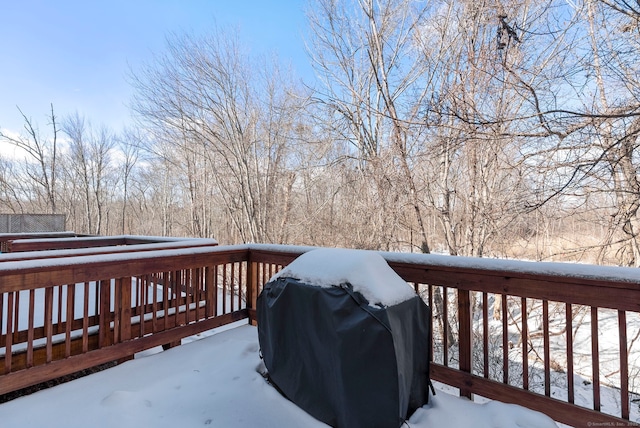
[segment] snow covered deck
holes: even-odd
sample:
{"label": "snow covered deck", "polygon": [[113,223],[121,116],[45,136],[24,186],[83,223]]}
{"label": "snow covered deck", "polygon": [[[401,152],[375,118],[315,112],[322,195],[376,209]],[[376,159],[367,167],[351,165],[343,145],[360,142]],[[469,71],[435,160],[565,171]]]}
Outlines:
{"label": "snow covered deck", "polygon": [[[574,426],[626,426],[639,422],[640,356],[640,274],[637,269],[476,259],[428,255],[381,253],[395,272],[421,295],[433,310],[433,348],[432,379],[446,384],[453,393],[519,404],[545,413],[556,420]],[[180,340],[242,319],[255,320],[256,296],[270,277],[310,248],[272,245],[243,245],[235,246],[212,246],[87,255],[75,250],[55,259],[17,260],[0,254],[0,395],[18,389],[110,361],[123,361],[142,351],[177,345]],[[123,399],[137,391],[119,386],[100,398],[100,403],[138,403],[133,407],[147,409],[147,402]],[[71,382],[67,388],[86,382],[94,382],[138,362],[133,360],[102,374]],[[251,377],[237,379],[254,380],[256,360],[250,359],[249,342],[246,347],[236,351],[235,358],[253,364]],[[226,381],[218,387],[230,393],[220,403],[232,401],[234,382]],[[458,406],[445,396],[434,401],[434,407]],[[0,420],[3,427],[8,410],[17,404],[0,404]],[[419,412],[409,422],[418,424],[435,412]],[[173,398],[166,398],[165,411],[179,401],[177,392]],[[237,417],[251,414],[246,405]],[[153,391],[153,381],[139,389]],[[242,395],[247,401],[254,390],[248,389]],[[225,360],[211,353],[212,362]],[[173,379],[172,370],[162,372]],[[185,404],[193,413],[200,410]]]}
{"label": "snow covered deck", "polygon": [[[163,352],[161,348],[155,348],[136,356],[135,360],[129,361],[116,367],[11,401],[0,405],[0,420],[4,428],[36,427],[95,428],[127,428],[150,427],[161,428],[210,426],[236,428],[271,427],[275,428],[326,427],[279,394],[259,373],[261,363],[258,353],[257,328],[244,325]],[[556,425],[548,417],[522,407],[495,402],[481,405],[439,391],[431,404],[417,411],[408,423],[411,428],[426,428],[437,427],[466,428],[472,426],[479,428],[552,428]]]}

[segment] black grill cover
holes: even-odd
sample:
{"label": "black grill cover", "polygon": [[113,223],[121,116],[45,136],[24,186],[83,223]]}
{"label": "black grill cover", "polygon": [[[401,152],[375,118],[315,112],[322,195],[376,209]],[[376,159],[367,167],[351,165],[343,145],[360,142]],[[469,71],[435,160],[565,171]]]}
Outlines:
{"label": "black grill cover", "polygon": [[334,427],[398,427],[417,409],[428,402],[430,346],[430,308],[417,296],[396,305],[386,307],[372,306],[347,283],[336,287],[320,287],[304,283],[292,278],[277,278],[266,284],[258,299],[258,329],[261,352],[272,383],[290,400],[316,418]]}

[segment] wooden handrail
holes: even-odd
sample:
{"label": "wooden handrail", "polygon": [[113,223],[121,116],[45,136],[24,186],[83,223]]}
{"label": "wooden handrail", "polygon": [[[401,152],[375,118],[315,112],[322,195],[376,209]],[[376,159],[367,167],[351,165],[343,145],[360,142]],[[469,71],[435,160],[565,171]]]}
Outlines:
{"label": "wooden handrail", "polygon": [[48,238],[60,238],[69,237],[86,236],[84,235],[79,235],[72,231],[65,231],[63,232],[33,232],[11,233],[0,233],[0,241],[5,241],[17,239],[25,239]]}
{"label": "wooden handrail", "polygon": [[117,236],[65,236],[43,237],[35,237],[31,236],[27,239],[7,239],[7,250],[12,253],[19,252],[53,250],[106,247],[111,246],[135,246],[143,244],[163,243],[167,245],[188,241],[195,244],[198,240],[203,243],[200,245],[217,245],[217,241],[213,239],[197,238],[182,238],[142,236],[121,235]]}
{"label": "wooden handrail", "polygon": [[0,233],[0,253],[5,253],[9,251],[9,242],[13,240],[22,239],[56,238],[71,237],[81,236],[71,231],[66,231],[64,232],[56,232],[16,233]]}
{"label": "wooden handrail", "polygon": [[14,252],[0,254],[0,262],[27,260],[49,259],[80,256],[125,253],[171,249],[215,246],[219,244],[213,239],[185,239],[185,240],[145,243],[144,242],[128,243],[121,245],[98,246],[86,248],[71,248],[47,250],[26,251]]}

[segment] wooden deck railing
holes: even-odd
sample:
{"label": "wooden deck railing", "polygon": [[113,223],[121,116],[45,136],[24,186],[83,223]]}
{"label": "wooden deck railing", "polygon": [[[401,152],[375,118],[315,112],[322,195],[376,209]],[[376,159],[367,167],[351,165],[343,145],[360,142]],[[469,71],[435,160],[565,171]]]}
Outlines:
{"label": "wooden deck railing", "polygon": [[[533,263],[440,256],[382,253],[392,268],[418,291],[433,309],[433,350],[432,379],[458,388],[462,396],[476,395],[522,405],[543,412],[560,422],[574,426],[633,426],[632,405],[637,407],[640,365],[637,339],[640,335],[640,272],[636,269],[545,263]],[[102,363],[125,358],[153,346],[174,343],[182,338],[244,317],[255,323],[256,297],[271,276],[309,248],[285,246],[249,245],[149,251],[140,253],[72,257],[67,259],[0,263],[0,350],[6,349],[0,364],[0,394],[5,392]],[[611,395],[620,409],[603,408],[601,403]],[[585,402],[578,392],[584,392],[584,384],[589,384],[590,395]]]}
{"label": "wooden deck railing", "polygon": [[248,249],[210,246],[112,254],[76,256],[41,260],[0,261],[0,395],[108,362],[129,358],[139,351],[160,345],[174,344],[182,338],[240,319],[247,318],[246,295]]}
{"label": "wooden deck railing", "polygon": [[66,231],[64,232],[53,232],[31,233],[0,233],[0,253],[4,253],[9,252],[9,245],[12,240],[23,239],[60,238],[75,237],[80,236],[74,232],[70,231]]}
{"label": "wooden deck railing", "polygon": [[4,248],[4,252],[16,253],[21,252],[88,248],[116,248],[120,246],[128,246],[129,250],[135,250],[138,245],[163,244],[166,248],[171,244],[179,244],[189,240],[191,247],[196,242],[200,242],[200,245],[216,245],[217,241],[213,239],[197,238],[186,238],[143,236],[124,235],[110,236],[90,236],[70,235],[74,232],[65,232],[67,233],[50,234],[50,236],[35,234],[0,234],[0,242]]}
{"label": "wooden deck railing", "polygon": [[61,249],[53,249],[28,251],[10,252],[2,255],[1,261],[9,261],[32,260],[62,258],[78,256],[99,255],[123,253],[131,253],[149,251],[172,249],[202,247],[214,246],[218,245],[217,241],[213,239],[186,239],[177,241],[157,242],[129,244],[123,244],[74,248],[61,247]]}

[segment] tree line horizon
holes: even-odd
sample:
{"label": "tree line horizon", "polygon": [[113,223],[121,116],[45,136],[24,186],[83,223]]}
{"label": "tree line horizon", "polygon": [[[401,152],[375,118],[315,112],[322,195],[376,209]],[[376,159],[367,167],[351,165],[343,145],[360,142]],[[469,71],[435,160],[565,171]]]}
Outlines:
{"label": "tree line horizon", "polygon": [[581,262],[640,267],[640,158],[637,147],[640,130],[640,7],[624,0],[536,1],[309,0],[307,49],[317,80],[305,82],[276,58],[251,55],[236,31],[215,26],[205,35],[173,34],[153,60],[128,73],[135,96],[129,101],[134,124],[118,133],[77,113],[57,112],[51,104],[45,123],[38,123],[18,108],[25,125],[21,135],[0,132],[0,139],[22,149],[20,159],[0,155],[0,213],[66,213],[68,229],[81,233],[212,237],[225,244],[264,242],[474,256]]}

